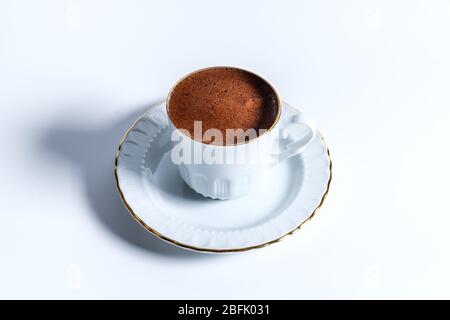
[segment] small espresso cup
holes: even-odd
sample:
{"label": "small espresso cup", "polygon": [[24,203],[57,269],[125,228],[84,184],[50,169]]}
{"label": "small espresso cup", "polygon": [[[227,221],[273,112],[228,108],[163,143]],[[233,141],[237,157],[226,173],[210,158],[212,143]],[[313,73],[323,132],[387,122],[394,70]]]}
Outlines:
{"label": "small espresso cup", "polygon": [[[188,186],[198,193],[206,197],[223,200],[228,199],[235,199],[246,195],[264,174],[266,172],[287,159],[303,152],[309,143],[316,136],[316,126],[312,119],[296,109],[296,114],[285,121],[281,122],[283,110],[283,105],[275,89],[264,79],[252,72],[243,69],[231,67],[210,67],[214,68],[222,68],[235,69],[258,78],[270,87],[277,100],[277,113],[271,126],[261,134],[252,139],[235,144],[221,145],[210,144],[194,139],[181,128],[177,128],[169,117],[169,124],[171,132],[171,141],[172,145],[171,156],[172,161],[177,165],[181,176]],[[169,116],[170,101],[172,94],[179,83],[188,77],[211,68],[206,68],[191,73],[178,81],[169,93],[166,102],[166,110]]]}

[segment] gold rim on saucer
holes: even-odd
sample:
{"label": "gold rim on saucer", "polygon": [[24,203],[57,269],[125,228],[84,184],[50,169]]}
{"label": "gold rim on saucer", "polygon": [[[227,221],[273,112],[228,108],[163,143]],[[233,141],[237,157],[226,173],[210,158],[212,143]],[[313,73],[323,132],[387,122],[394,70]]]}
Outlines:
{"label": "gold rim on saucer", "polygon": [[321,135],[321,140],[326,149],[327,156],[329,160],[329,177],[326,188],[318,205],[305,220],[300,223],[297,227],[278,238],[258,245],[246,247],[230,249],[214,249],[191,246],[170,238],[158,232],[143,221],[133,210],[126,200],[120,186],[117,172],[118,166],[118,158],[123,144],[129,133],[135,126],[148,112],[148,110],[136,120],[127,130],[120,142],[117,150],[114,162],[114,172],[116,184],[120,197],[124,205],[135,220],[147,230],[159,238],[174,245],[187,249],[199,252],[210,253],[224,253],[241,252],[265,247],[283,240],[297,231],[307,222],[311,220],[323,204],[329,190],[332,178],[332,162],[329,149]]}

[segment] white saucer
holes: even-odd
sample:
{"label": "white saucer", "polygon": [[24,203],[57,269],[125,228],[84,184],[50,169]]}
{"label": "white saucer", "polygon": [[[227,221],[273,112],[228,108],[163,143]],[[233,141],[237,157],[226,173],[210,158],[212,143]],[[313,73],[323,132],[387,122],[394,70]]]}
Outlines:
{"label": "white saucer", "polygon": [[[305,152],[286,161],[268,172],[259,185],[246,196],[236,200],[214,200],[201,196],[187,186],[179,175],[177,168],[170,160],[170,135],[165,105],[160,105],[152,108],[139,118],[127,132],[119,147],[115,162],[115,172],[118,189],[125,205],[135,219],[148,230],[160,238],[178,246],[204,252],[235,252],[258,248],[277,242],[296,231],[315,214],[322,204],[328,192],[331,179],[331,161],[328,149],[319,133],[309,145]],[[284,102],[280,121],[284,121],[294,114],[293,108]]]}

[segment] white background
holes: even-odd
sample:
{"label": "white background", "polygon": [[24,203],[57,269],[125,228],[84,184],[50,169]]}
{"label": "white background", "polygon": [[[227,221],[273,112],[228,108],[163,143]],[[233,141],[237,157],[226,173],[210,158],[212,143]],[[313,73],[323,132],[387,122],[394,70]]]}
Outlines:
{"label": "white background", "polygon": [[[119,1],[68,0],[64,1],[2,1],[0,5],[0,171],[0,298],[423,298],[450,298],[450,208],[449,204],[450,70],[450,1],[437,1]],[[163,99],[173,83],[186,73],[210,65],[233,65],[253,70],[272,82],[284,100],[296,105],[315,118],[331,150],[334,167],[332,188],[321,211],[298,234],[276,245],[243,254],[207,255],[185,251],[160,241],[133,222],[119,200],[113,180],[113,158],[118,143],[126,128],[148,107]]]}

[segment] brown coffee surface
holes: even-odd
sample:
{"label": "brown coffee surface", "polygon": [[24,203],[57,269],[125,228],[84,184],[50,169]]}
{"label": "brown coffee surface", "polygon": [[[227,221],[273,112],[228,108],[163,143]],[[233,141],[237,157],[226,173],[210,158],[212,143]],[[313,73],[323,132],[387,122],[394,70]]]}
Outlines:
{"label": "brown coffee surface", "polygon": [[[179,129],[185,129],[189,131],[191,137],[206,143],[222,144],[194,136],[194,121],[202,121],[202,136],[205,131],[212,128],[219,129],[226,138],[227,129],[254,129],[258,131],[262,129],[269,129],[275,121],[278,111],[278,100],[275,92],[264,80],[255,75],[240,69],[218,67],[199,71],[183,79],[175,86],[169,100],[168,109],[169,116],[174,125]],[[233,144],[239,142],[233,140]]]}

